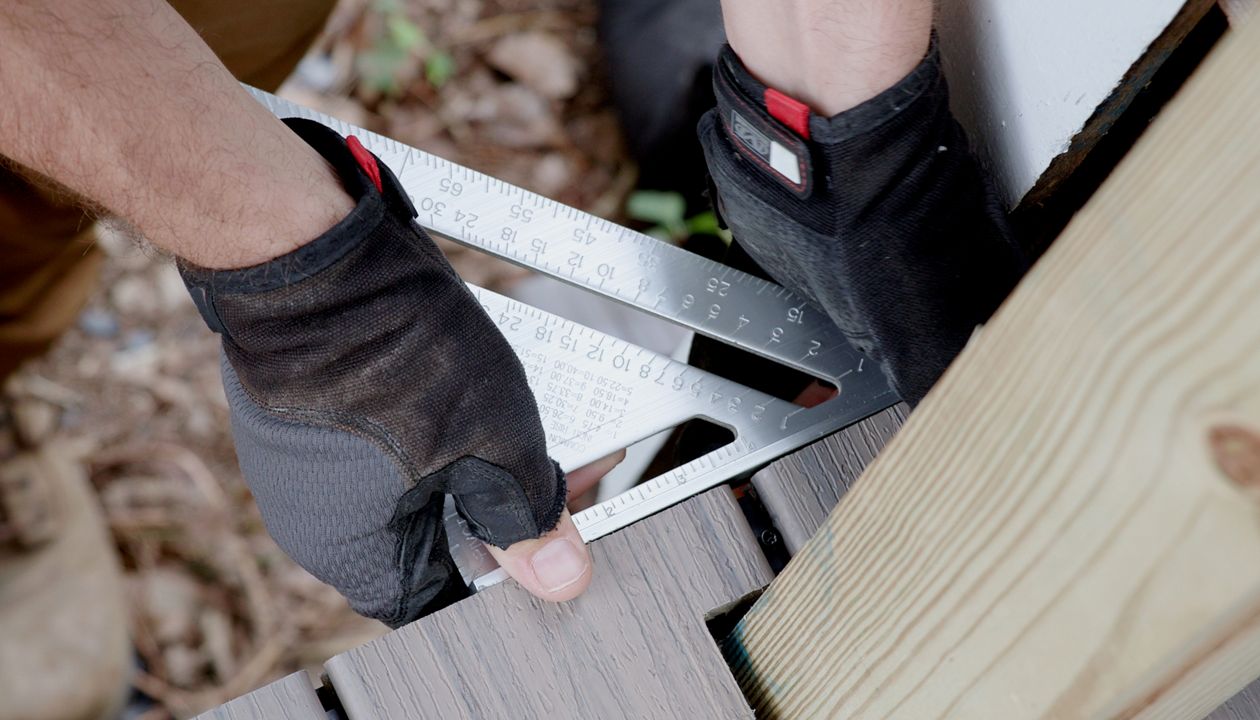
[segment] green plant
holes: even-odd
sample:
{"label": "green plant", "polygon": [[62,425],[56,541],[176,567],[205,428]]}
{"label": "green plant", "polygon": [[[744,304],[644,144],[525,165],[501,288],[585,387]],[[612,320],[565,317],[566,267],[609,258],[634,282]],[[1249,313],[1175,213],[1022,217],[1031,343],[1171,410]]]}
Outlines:
{"label": "green plant", "polygon": [[358,55],[356,62],[361,81],[372,90],[388,96],[397,96],[403,89],[399,79],[409,65],[418,59],[422,62],[425,80],[435,88],[440,88],[452,77],[456,69],[454,58],[447,52],[435,46],[420,27],[408,18],[399,0],[377,0],[371,9],[382,18],[382,31],[375,39],[372,46]]}
{"label": "green plant", "polygon": [[680,243],[693,235],[713,235],[721,238],[729,244],[730,240],[729,232],[720,228],[715,213],[708,211],[686,218],[686,202],[679,193],[642,190],[633,193],[627,198],[626,211],[628,216],[636,220],[654,224],[646,233],[669,242]]}

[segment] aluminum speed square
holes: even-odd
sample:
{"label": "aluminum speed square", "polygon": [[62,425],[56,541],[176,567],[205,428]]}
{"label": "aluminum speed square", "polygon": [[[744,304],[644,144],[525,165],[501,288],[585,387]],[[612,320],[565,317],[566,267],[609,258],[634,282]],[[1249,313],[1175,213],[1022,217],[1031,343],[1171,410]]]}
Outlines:
{"label": "aluminum speed square", "polygon": [[[488,253],[838,385],[839,396],[809,410],[487,290],[471,288],[520,358],[539,406],[550,454],[567,472],[696,417],[732,430],[733,442],[573,516],[577,528],[588,543],[861,420],[897,402],[881,371],[850,346],[826,316],[786,289],[621,226],[253,88],[249,91],[276,116],[311,118],[359,140],[393,170],[419,210],[418,222],[429,232]],[[452,555],[470,585],[481,589],[505,577],[478,541],[470,536],[448,501],[447,525]]]}

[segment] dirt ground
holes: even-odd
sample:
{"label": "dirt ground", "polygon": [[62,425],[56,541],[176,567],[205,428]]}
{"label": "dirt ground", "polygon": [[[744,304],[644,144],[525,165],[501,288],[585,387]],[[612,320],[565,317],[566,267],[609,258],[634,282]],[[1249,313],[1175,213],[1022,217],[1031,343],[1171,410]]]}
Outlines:
{"label": "dirt ground", "polygon": [[[26,367],[8,387],[25,418],[52,439],[92,442],[91,470],[125,567],[140,671],[135,684],[141,696],[128,715],[148,719],[189,716],[298,668],[318,668],[324,659],[383,633],[383,625],[354,616],[340,596],[296,567],[268,538],[236,465],[219,378],[217,341],[200,322],[170,262],[105,233],[101,242],[109,257],[102,284],[75,328],[43,359]],[[594,29],[595,3],[589,0],[346,0],[334,15],[327,33],[282,93],[292,99],[600,215],[618,217],[636,179],[607,100]],[[462,248],[447,247],[452,260],[468,281],[500,289],[523,271]]]}

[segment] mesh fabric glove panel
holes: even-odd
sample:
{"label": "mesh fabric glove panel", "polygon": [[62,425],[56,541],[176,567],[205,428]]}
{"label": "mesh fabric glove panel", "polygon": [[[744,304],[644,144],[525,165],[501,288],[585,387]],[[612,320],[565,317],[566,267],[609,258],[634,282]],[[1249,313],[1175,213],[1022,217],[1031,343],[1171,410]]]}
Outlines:
{"label": "mesh fabric glove panel", "polygon": [[445,493],[453,494],[458,510],[480,538],[503,548],[555,528],[565,501],[563,475],[547,455],[538,412],[519,360],[465,285],[414,219],[414,209],[389,169],[379,163],[373,178],[364,171],[378,161],[363,151],[358,160],[339,134],[312,121],[286,120],[290,127],[329,161],[357,206],[339,225],[292,253],[255,267],[223,272],[182,266],[183,277],[209,326],[222,335],[223,371],[241,466],[273,537],[307,570],[340,590],[358,612],[398,626],[465,594],[447,550],[442,518]]}

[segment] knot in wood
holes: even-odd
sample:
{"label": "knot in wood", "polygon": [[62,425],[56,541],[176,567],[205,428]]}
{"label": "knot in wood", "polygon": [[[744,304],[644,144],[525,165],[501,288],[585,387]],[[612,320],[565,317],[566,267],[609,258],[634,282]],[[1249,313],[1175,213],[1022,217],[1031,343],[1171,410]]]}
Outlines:
{"label": "knot in wood", "polygon": [[1211,453],[1218,467],[1232,483],[1243,490],[1260,494],[1260,435],[1256,431],[1237,425],[1219,425],[1210,428],[1208,440]]}

